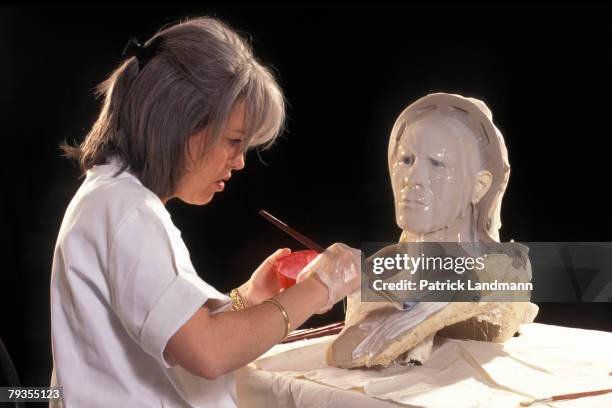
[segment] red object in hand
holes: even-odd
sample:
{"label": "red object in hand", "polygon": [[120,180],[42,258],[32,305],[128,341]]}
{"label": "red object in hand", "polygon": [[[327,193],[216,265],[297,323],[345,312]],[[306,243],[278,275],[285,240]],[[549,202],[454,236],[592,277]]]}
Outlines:
{"label": "red object in hand", "polygon": [[319,253],[313,250],[304,250],[300,251],[294,252],[282,258],[276,262],[275,266],[277,278],[281,287],[286,289],[296,283],[297,277],[304,267],[314,259]]}

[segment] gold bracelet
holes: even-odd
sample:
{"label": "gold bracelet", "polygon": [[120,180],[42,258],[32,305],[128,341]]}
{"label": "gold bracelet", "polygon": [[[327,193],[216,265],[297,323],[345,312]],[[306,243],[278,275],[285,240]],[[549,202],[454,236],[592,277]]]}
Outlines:
{"label": "gold bracelet", "polygon": [[237,311],[245,309],[245,306],[240,294],[237,289],[232,289],[230,292],[230,296],[232,303],[232,307],[233,311]]}
{"label": "gold bracelet", "polygon": [[283,337],[281,341],[285,340],[291,330],[291,326],[289,318],[283,306],[276,300],[271,298],[271,299],[264,300],[263,304],[264,303],[268,302],[274,305],[278,308],[282,315],[284,319],[286,324],[285,328],[285,332]]}

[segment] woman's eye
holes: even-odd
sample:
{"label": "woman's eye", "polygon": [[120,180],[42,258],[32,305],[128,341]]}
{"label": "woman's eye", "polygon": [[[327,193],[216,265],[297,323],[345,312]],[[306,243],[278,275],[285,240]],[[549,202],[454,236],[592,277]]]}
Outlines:
{"label": "woman's eye", "polygon": [[446,164],[441,161],[431,158],[429,159],[431,163],[434,167],[443,167],[441,168],[447,167],[444,165]]}
{"label": "woman's eye", "polygon": [[412,165],[414,162],[414,156],[404,156],[401,160],[402,163],[408,165]]}
{"label": "woman's eye", "polygon": [[242,144],[243,140],[241,139],[229,139],[232,146],[238,146]]}

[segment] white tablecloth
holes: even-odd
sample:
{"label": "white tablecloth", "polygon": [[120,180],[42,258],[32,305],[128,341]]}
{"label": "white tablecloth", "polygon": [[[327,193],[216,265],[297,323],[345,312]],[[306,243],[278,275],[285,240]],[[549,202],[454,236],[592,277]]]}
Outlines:
{"label": "white tablecloth", "polygon": [[[612,388],[612,333],[553,326],[534,323],[521,326],[521,335],[503,344],[437,338],[432,356],[424,365],[415,367],[393,366],[382,369],[342,369],[326,366],[325,350],[335,335],[276,346],[256,361],[236,372],[237,391],[240,407],[310,407],[314,408],[333,407],[373,408],[384,407],[515,407],[522,401],[562,394]],[[612,394],[608,394],[534,406],[595,408],[612,407]]]}

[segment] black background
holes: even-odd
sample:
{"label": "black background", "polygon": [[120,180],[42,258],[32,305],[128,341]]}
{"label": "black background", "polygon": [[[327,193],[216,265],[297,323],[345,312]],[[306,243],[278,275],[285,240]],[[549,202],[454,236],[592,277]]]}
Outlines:
{"label": "black background", "polygon": [[[611,241],[608,192],[610,184],[610,94],[612,90],[611,13],[609,8],[536,6],[504,7],[460,6],[453,7],[329,6],[117,6],[91,6],[0,7],[0,81],[3,198],[0,202],[2,264],[0,296],[1,336],[14,361],[23,385],[48,385],[52,366],[49,309],[49,282],[54,245],[65,208],[81,182],[77,166],[60,157],[57,146],[62,139],[81,141],[98,113],[99,105],[91,90],[119,63],[123,46],[132,35],[146,40],[160,27],[187,16],[214,15],[252,37],[255,55],[275,69],[288,100],[288,130],[271,150],[247,156],[247,165],[207,207],[192,207],[173,200],[167,206],[189,249],[196,269],[205,280],[224,292],[242,283],[267,255],[280,247],[303,248],[259,217],[256,210],[264,208],[325,246],[339,240],[358,248],[363,241],[395,241],[398,237],[386,164],[387,137],[397,115],[407,104],[432,91],[454,92],[483,99],[493,111],[495,122],[505,136],[512,172],[502,209],[502,241]],[[611,306],[607,304],[541,304],[539,322],[612,331]],[[308,326],[341,320],[343,306],[337,305],[331,314],[313,317]]]}

